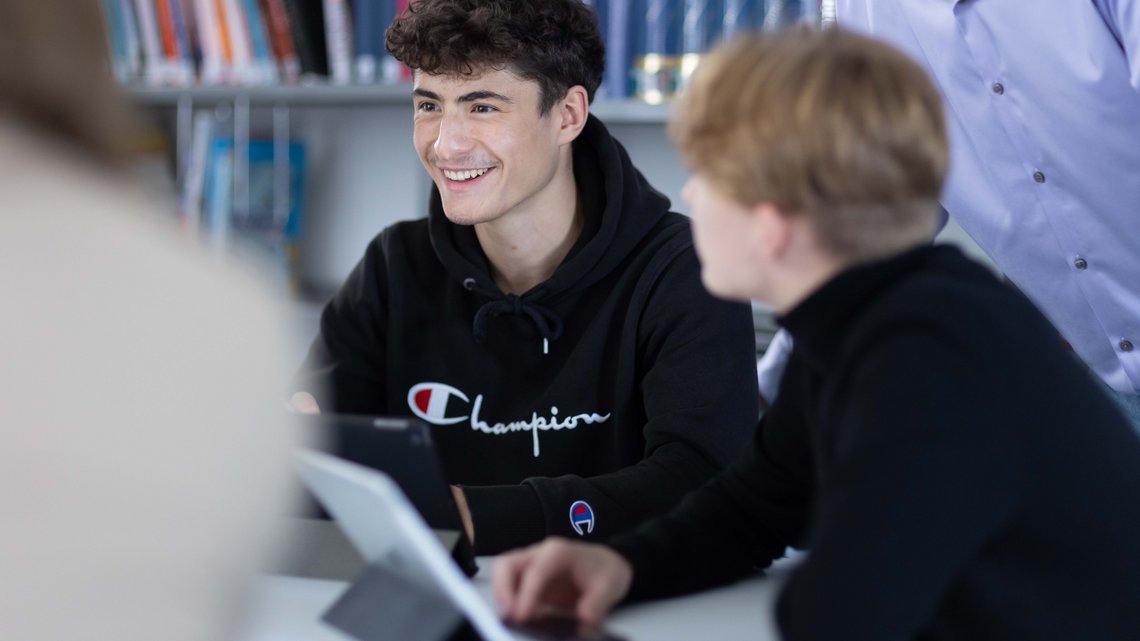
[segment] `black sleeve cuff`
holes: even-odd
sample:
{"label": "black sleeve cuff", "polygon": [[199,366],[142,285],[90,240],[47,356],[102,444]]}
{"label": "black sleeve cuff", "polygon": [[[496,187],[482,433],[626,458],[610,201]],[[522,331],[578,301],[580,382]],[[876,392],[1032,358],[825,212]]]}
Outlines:
{"label": "black sleeve cuff", "polygon": [[476,553],[481,555],[495,554],[534,543],[542,539],[546,534],[545,521],[542,506],[535,491],[527,485],[502,485],[498,486],[462,486],[471,515],[475,537],[474,546]]}

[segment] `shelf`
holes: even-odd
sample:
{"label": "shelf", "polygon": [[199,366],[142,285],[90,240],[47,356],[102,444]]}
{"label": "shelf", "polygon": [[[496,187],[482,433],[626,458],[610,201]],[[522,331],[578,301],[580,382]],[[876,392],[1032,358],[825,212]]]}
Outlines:
{"label": "shelf", "polygon": [[187,88],[132,86],[125,88],[127,95],[141,106],[175,107],[184,99],[189,99],[195,106],[234,102],[240,97],[245,97],[252,106],[288,105],[293,106],[319,106],[374,105],[410,103],[411,86],[406,84],[340,85],[274,85],[241,87],[221,86],[198,86]]}
{"label": "shelf", "polygon": [[[240,96],[246,98],[252,107],[266,107],[278,105],[323,107],[393,105],[410,104],[411,84],[342,85],[302,85],[276,85],[241,87],[219,86],[200,86],[187,88],[131,86],[125,88],[126,93],[136,104],[146,107],[176,107],[185,99],[196,107],[235,102]],[[599,99],[591,107],[591,113],[609,124],[662,124],[667,121],[671,105],[667,103],[654,105],[634,100],[611,101]]]}

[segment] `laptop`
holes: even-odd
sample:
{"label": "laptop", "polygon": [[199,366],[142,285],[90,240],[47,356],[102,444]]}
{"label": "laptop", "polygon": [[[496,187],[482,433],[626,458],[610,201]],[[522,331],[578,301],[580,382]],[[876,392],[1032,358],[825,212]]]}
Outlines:
{"label": "laptop", "polygon": [[437,641],[451,637],[466,624],[482,641],[517,641],[521,639],[555,639],[561,641],[624,641],[599,628],[581,626],[565,619],[556,619],[531,627],[509,629],[471,583],[448,558],[430,528],[393,479],[382,472],[320,452],[309,450],[300,452],[296,467],[303,482],[318,498],[369,565],[367,570],[324,615],[324,620],[360,640]]}
{"label": "laptop", "polygon": [[396,482],[424,521],[429,525],[444,548],[449,551],[459,568],[470,577],[479,571],[474,558],[473,547],[463,527],[460,515],[433,444],[429,426],[420,420],[408,417],[382,417],[334,414],[314,416],[326,453],[383,472]]}

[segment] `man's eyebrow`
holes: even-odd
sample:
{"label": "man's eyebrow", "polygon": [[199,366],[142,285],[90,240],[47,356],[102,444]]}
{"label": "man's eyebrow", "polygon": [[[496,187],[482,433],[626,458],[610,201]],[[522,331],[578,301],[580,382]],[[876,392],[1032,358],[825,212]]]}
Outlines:
{"label": "man's eyebrow", "polygon": [[[488,90],[477,90],[462,95],[458,98],[458,102],[463,103],[473,102],[483,100],[496,100],[504,103],[513,104],[513,100],[507,96]],[[441,102],[444,100],[438,94],[425,89],[417,88],[413,90],[413,95]]]}
{"label": "man's eyebrow", "polygon": [[462,103],[483,100],[495,100],[513,105],[513,100],[506,96],[489,90],[480,90],[467,93],[459,97],[458,101]]}

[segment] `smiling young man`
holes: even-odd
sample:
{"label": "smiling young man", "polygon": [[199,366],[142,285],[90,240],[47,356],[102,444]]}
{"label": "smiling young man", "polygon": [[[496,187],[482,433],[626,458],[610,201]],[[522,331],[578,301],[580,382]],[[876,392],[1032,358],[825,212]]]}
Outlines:
{"label": "smiling young man", "polygon": [[322,316],[321,331],[304,366],[303,391],[328,390],[314,399],[322,410],[342,413],[415,415],[432,424],[437,445],[479,552],[491,553],[557,534],[593,540],[619,532],[669,508],[729,463],[748,441],[758,410],[750,307],[716,300],[703,291],[687,218],[669,211],[669,202],[636,171],[624,149],[588,111],[603,70],[604,50],[594,13],[578,0],[420,0],[388,30],[388,50],[414,70],[414,145],[435,184],[427,219],[396,224],[380,233]]}
{"label": "smiling young man", "polygon": [[887,45],[843,31],[804,31],[736,40],[703,60],[671,123],[671,133],[695,172],[684,193],[692,208],[704,283],[721,297],[764,300],[774,307],[795,342],[778,395],[745,456],[671,512],[604,546],[551,541],[499,558],[493,585],[508,618],[527,621],[548,606],[567,608],[594,622],[619,600],[673,595],[725,583],[767,564],[805,530],[809,553],[788,579],[775,608],[782,639],[815,639],[1140,639],[1140,501],[1140,445],[1123,417],[1061,344],[1049,323],[1030,303],[952,247],[931,245],[949,153],[940,96],[918,65]]}

